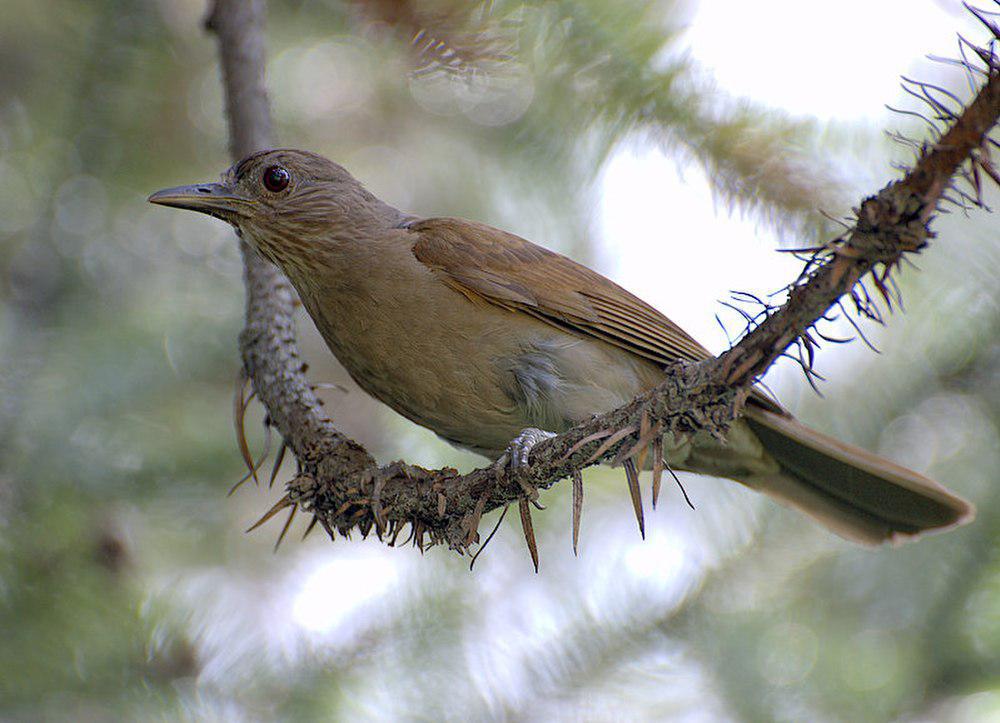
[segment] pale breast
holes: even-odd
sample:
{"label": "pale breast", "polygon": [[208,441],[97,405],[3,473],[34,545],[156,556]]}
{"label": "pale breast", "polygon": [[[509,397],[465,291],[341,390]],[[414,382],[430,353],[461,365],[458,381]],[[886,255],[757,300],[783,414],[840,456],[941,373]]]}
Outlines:
{"label": "pale breast", "polygon": [[455,444],[497,457],[515,435],[528,426],[559,432],[595,414],[615,409],[660,379],[656,366],[608,344],[566,332],[521,313],[474,301],[445,285],[411,256],[406,236],[348,250],[331,260],[329,275],[314,289],[295,282],[307,310],[333,353],[362,389],[403,415]]}
{"label": "pale breast", "polygon": [[517,321],[512,313],[489,307],[473,307],[466,298],[439,283],[409,252],[409,236],[401,235],[402,240],[392,239],[364,247],[350,249],[332,258],[326,277],[320,284],[305,285],[292,278],[305,306],[331,350],[362,389],[416,423],[429,428],[446,439],[470,448],[487,449],[499,444],[501,449],[519,429],[521,412],[503,389],[502,374],[494,360],[511,356],[519,351]]}

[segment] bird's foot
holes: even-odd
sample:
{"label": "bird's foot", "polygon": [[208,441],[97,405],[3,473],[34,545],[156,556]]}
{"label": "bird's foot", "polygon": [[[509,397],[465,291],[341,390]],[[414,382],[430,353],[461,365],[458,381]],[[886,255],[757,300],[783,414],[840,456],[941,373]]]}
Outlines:
{"label": "bird's foot", "polygon": [[531,449],[541,442],[558,435],[536,428],[526,428],[513,438],[502,455],[495,463],[498,468],[508,464],[513,472],[527,465]]}

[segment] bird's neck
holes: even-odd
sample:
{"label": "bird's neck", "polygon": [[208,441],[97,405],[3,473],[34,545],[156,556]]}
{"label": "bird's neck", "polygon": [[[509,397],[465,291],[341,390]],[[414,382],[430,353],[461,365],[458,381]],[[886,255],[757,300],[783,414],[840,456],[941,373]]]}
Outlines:
{"label": "bird's neck", "polygon": [[369,240],[380,237],[392,229],[402,227],[414,218],[359,188],[359,194],[328,199],[325,205],[314,206],[311,214],[298,213],[272,216],[265,225],[248,224],[242,228],[243,234],[259,252],[278,266],[289,276],[307,279],[314,276],[322,269],[334,265],[358,246],[365,246]]}

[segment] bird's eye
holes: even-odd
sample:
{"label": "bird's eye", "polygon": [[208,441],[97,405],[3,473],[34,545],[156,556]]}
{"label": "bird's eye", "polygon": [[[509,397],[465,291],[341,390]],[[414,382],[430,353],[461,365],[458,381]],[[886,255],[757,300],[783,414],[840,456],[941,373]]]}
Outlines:
{"label": "bird's eye", "polygon": [[269,191],[277,193],[285,189],[288,185],[290,181],[290,175],[286,169],[280,166],[275,165],[269,167],[264,171],[262,179],[265,187]]}

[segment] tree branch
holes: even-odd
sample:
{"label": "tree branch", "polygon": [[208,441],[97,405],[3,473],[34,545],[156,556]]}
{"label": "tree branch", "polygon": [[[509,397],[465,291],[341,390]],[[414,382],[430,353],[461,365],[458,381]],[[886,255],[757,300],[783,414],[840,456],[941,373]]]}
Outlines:
{"label": "tree branch", "polygon": [[[778,309],[765,308],[764,319],[725,355],[699,364],[677,364],[665,370],[665,381],[623,407],[595,418],[533,448],[530,466],[515,473],[489,466],[461,476],[453,469],[430,470],[397,462],[380,468],[365,449],[336,430],[310,388],[295,340],[293,290],[280,272],[243,245],[247,299],[246,327],[239,338],[245,373],[268,412],[268,423],[275,426],[298,459],[299,473],[287,486],[287,494],[260,522],[289,507],[311,513],[332,537],[358,529],[364,536],[373,530],[392,545],[408,523],[413,544],[444,544],[463,553],[478,540],[478,525],[483,513],[529,497],[588,466],[611,459],[616,465],[642,455],[666,432],[680,438],[702,430],[721,436],[738,414],[752,384],[787,348],[798,343],[809,358],[815,345],[809,329],[847,294],[863,312],[871,306],[863,281],[868,277],[888,304],[892,298],[885,285],[902,258],[923,248],[932,236],[928,226],[955,174],[968,163],[967,178],[974,178],[972,201],[979,201],[979,169],[995,179],[987,135],[1000,115],[1000,61],[991,49],[974,49],[986,70],[977,69],[985,80],[976,97],[959,115],[951,116],[949,130],[931,143],[924,143],[914,169],[859,205],[856,222],[846,234],[812,253],[801,276],[789,287],[788,301]],[[272,134],[264,84],[263,2],[216,0],[206,26],[218,36],[234,160],[269,145]],[[245,406],[241,390],[237,405],[238,429]],[[977,12],[996,39],[1000,30]]]}

